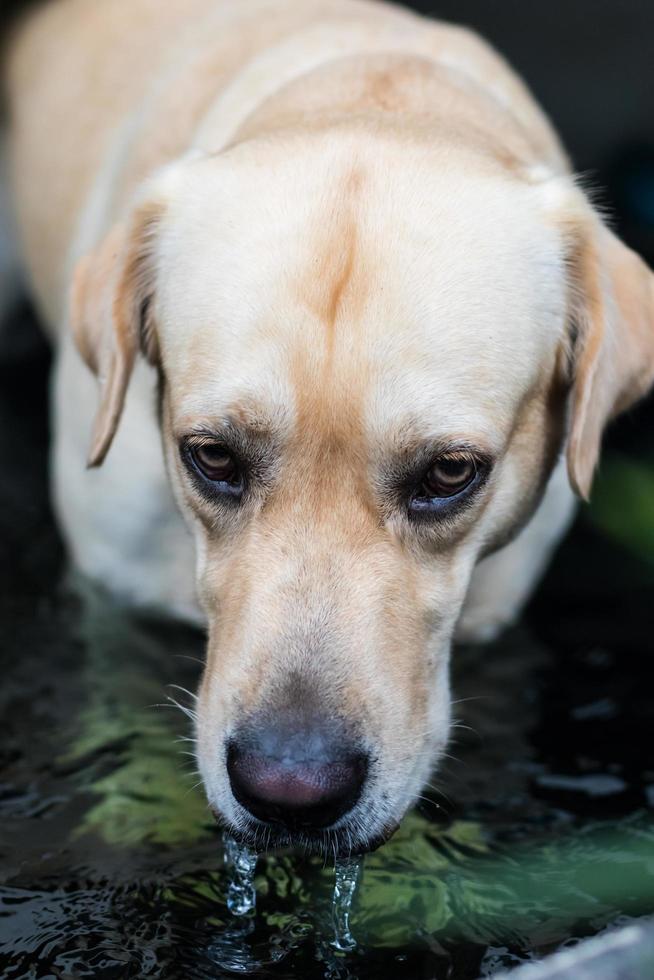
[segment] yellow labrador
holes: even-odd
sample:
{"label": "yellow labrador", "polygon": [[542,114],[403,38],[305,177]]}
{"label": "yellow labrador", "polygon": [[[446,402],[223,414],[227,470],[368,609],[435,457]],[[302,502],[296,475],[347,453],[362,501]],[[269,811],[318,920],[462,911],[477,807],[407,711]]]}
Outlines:
{"label": "yellow labrador", "polygon": [[13,37],[9,70],[13,185],[25,263],[43,320],[56,345],[53,498],[76,565],[130,603],[151,604],[208,624],[207,665],[198,700],[198,757],[210,804],[240,838],[256,845],[301,840],[310,847],[364,851],[385,839],[416,797],[447,743],[450,714],[448,659],[453,635],[487,639],[516,616],[571,515],[574,492],[588,496],[605,422],[644,393],[654,376],[654,280],[646,266],[609,231],[572,178],[557,137],[524,86],[497,54],[469,30],[424,20],[398,7],[361,0],[57,0],[39,8]]}

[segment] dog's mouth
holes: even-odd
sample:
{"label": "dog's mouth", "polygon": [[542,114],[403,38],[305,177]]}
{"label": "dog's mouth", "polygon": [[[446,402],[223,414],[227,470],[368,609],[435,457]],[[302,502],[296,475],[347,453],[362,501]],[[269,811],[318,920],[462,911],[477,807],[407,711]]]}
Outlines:
{"label": "dog's mouth", "polygon": [[297,849],[309,856],[315,855],[328,859],[344,859],[363,855],[376,850],[387,842],[399,827],[398,821],[389,823],[373,836],[362,839],[359,833],[355,834],[347,825],[317,829],[298,827],[292,830],[280,824],[268,823],[251,819],[246,827],[236,827],[216,810],[211,808],[213,815],[222,831],[240,845],[248,848],[257,853],[275,850]]}

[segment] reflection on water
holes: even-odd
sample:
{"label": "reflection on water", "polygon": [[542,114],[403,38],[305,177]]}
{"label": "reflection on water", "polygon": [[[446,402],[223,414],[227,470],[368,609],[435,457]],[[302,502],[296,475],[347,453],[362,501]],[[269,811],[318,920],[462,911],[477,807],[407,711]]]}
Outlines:
{"label": "reflection on water", "polygon": [[[630,471],[627,490],[615,475],[621,456],[609,457],[595,512],[583,514],[522,626],[485,650],[459,649],[453,657],[457,726],[449,760],[430,793],[387,845],[365,859],[364,879],[348,909],[355,884],[354,867],[338,869],[335,924],[333,920],[334,868],[293,853],[264,855],[257,862],[233,852],[230,869],[223,865],[223,845],[186,754],[189,719],[166,701],[172,685],[196,689],[203,637],[183,627],[125,616],[89,587],[70,587],[45,496],[45,407],[34,403],[34,377],[45,380],[45,357],[37,349],[0,362],[0,541],[8,546],[0,561],[0,612],[3,652],[0,698],[0,976],[9,980],[28,977],[215,978],[237,975],[316,978],[475,978],[543,955],[575,939],[650,913],[654,907],[654,766],[651,753],[651,612],[654,563],[644,549],[645,535],[625,526],[625,512],[654,525],[644,499],[654,500],[654,469],[639,440],[638,472]],[[621,520],[609,499],[619,485]],[[629,486],[639,505],[629,508]]]}

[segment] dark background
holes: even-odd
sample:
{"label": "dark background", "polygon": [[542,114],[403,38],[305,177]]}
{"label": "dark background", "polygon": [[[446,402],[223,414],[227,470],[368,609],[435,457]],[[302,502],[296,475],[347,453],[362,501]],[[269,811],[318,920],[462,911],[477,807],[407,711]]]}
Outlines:
{"label": "dark background", "polygon": [[[152,769],[173,743],[173,734],[152,735],[152,702],[164,700],[167,681],[196,686],[197,665],[187,652],[201,656],[201,638],[174,627],[124,622],[110,610],[88,630],[85,610],[61,585],[67,565],[47,501],[48,389],[49,353],[25,304],[0,329],[0,960],[1,977],[215,977],[216,916],[225,902],[192,897],[211,879],[218,852],[214,838],[157,846],[146,836],[127,851],[100,838],[101,827],[77,839],[70,834],[101,804],[121,819],[133,814],[160,831],[163,805],[179,784],[177,777],[157,783],[158,797],[139,774],[143,758]],[[360,977],[432,977],[471,980],[494,955],[498,966],[509,966],[634,915],[652,914],[652,886],[643,884],[648,864],[630,843],[644,830],[635,820],[654,811],[654,769],[651,764],[654,542],[654,399],[649,398],[611,428],[594,500],[608,499],[608,507],[583,508],[519,627],[483,653],[457,650],[455,688],[467,728],[458,733],[443,796],[425,813],[446,827],[457,816],[476,823],[499,850],[506,845],[507,876],[484,886],[511,928],[492,920],[493,903],[470,904],[458,883],[467,859],[454,855],[447,893],[464,938],[446,933],[401,953],[403,968],[387,950],[360,961]],[[409,5],[420,11],[472,26],[497,47],[526,80],[561,134],[574,163],[624,238],[654,266],[654,0],[547,0],[445,0]],[[528,862],[515,861],[513,847],[552,838],[552,858],[532,874]],[[324,976],[307,941],[289,961],[293,976]],[[27,4],[0,0],[0,54],[13,16]],[[627,539],[606,534],[605,515],[628,515]],[[297,914],[297,896],[282,900],[273,889],[268,909]],[[99,706],[107,728],[93,742],[87,714]],[[70,757],[71,732],[85,736],[83,755]],[[601,821],[601,846],[588,846],[588,826]],[[189,802],[171,795],[165,813],[177,815]],[[635,489],[629,483],[632,462],[644,470]],[[270,945],[263,904],[262,945]],[[598,796],[591,789],[596,778],[609,790]],[[175,973],[170,958],[184,965]]]}
{"label": "dark background", "polygon": [[651,142],[654,135],[654,3],[640,0],[580,0],[537,2],[526,0],[443,0],[439,3],[415,3],[410,5],[416,10],[471,26],[497,47],[528,82],[540,102],[551,116],[571,153],[576,167],[606,172],[612,168],[621,152],[630,145]]}
{"label": "dark background", "polygon": [[537,99],[550,116],[571,157],[575,170],[584,175],[584,185],[592,188],[622,235],[653,264],[654,258],[654,3],[643,0],[538,0],[445,0],[407,4],[420,12],[470,26],[495,45],[530,86]]}

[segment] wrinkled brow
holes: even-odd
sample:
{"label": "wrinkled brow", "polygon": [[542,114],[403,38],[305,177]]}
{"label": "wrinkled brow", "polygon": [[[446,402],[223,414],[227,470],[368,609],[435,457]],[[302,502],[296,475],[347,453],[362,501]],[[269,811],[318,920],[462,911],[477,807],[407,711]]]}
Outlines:
{"label": "wrinkled brow", "polygon": [[427,421],[422,417],[411,414],[406,416],[382,438],[383,445],[379,447],[386,459],[396,461],[399,466],[409,460],[420,459],[450,452],[468,452],[483,459],[491,459],[499,454],[504,443],[497,433],[495,439],[480,431],[464,431],[453,427],[448,432],[444,425],[435,426],[433,420]]}
{"label": "wrinkled brow", "polygon": [[285,426],[271,413],[251,405],[244,407],[235,405],[218,415],[181,419],[175,424],[174,435],[177,440],[191,439],[200,443],[204,441],[220,444],[243,460],[264,465],[272,464],[279,456],[285,442]]}
{"label": "wrinkled brow", "polygon": [[489,449],[488,445],[480,440],[454,435],[447,436],[407,439],[395,443],[391,451],[387,452],[381,462],[380,471],[383,480],[398,483],[414,479],[427,470],[437,457],[444,455],[469,455],[483,465],[490,466],[494,461],[495,453]]}

